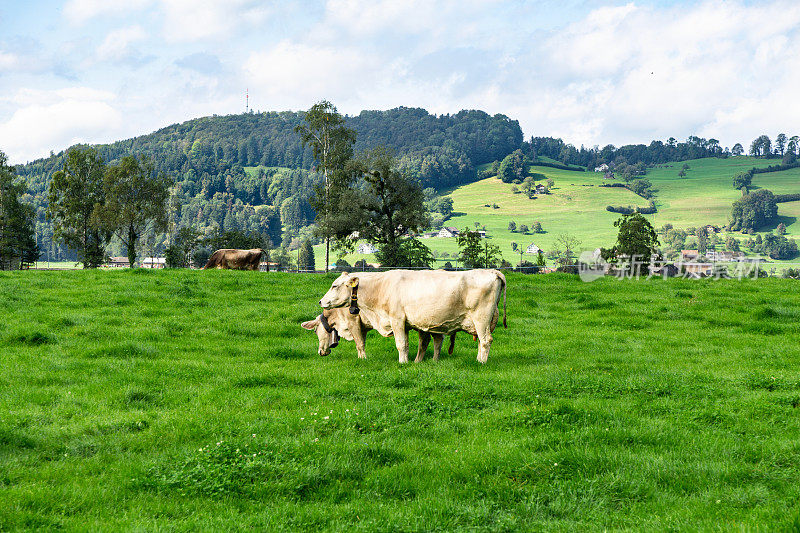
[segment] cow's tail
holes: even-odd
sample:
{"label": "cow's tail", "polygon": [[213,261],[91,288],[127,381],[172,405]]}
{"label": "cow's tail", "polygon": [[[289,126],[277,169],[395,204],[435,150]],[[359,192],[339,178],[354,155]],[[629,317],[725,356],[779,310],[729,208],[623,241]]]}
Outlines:
{"label": "cow's tail", "polygon": [[219,263],[219,255],[218,251],[215,251],[209,258],[206,264],[203,268],[204,269],[208,269],[216,267]]}
{"label": "cow's tail", "polygon": [[503,320],[503,324],[504,328],[507,328],[507,322],[506,315],[507,317],[506,302],[506,289],[507,285],[505,277],[501,272],[497,271],[498,276],[501,282],[503,293],[503,309],[504,313]]}

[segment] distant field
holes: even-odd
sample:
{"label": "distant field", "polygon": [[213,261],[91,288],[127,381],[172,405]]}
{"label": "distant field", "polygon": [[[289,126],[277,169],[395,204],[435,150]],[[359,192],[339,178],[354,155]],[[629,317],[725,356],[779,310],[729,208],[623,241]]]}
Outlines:
{"label": "distant field", "polygon": [[[599,188],[604,181],[601,173],[569,171],[533,165],[529,171],[543,174],[556,182],[551,195],[540,196],[533,200],[511,192],[512,184],[505,184],[496,178],[490,178],[442,192],[453,197],[455,214],[445,225],[461,228],[474,228],[475,221],[485,226],[492,242],[500,247],[503,257],[516,265],[521,257],[511,251],[511,242],[527,247],[531,242],[546,250],[552,249],[558,236],[564,233],[577,237],[585,249],[614,245],[617,230],[612,225],[620,216],[605,210],[607,205],[646,206],[648,201],[623,188]],[[650,169],[646,176],[657,190],[655,197],[658,213],[646,216],[657,228],[668,222],[679,228],[695,227],[707,224],[724,225],[728,223],[732,204],[742,193],[732,188],[732,177],[742,171],[776,164],[776,160],[747,157],[734,157],[726,159],[711,158],[671,163]],[[770,189],[777,194],[800,192],[800,168],[787,171],[756,174],[753,180],[754,187]],[[780,220],[786,224],[789,238],[800,236],[800,202],[779,203]],[[422,241],[438,253],[455,256],[457,249],[455,239],[435,238]],[[507,229],[510,220],[529,226],[538,220],[546,233],[537,235],[513,233]],[[315,248],[318,268],[324,268],[324,248],[319,246]],[[362,257],[373,263],[375,257],[352,254],[345,257],[351,264]],[[677,176],[685,162],[690,167],[685,178]],[[498,209],[484,206],[498,204]]]}
{"label": "distant field", "polygon": [[589,284],[565,275],[531,276],[508,274],[508,329],[498,329],[487,366],[476,363],[476,343],[460,335],[454,355],[400,367],[392,340],[369,333],[366,361],[357,360],[353,343],[344,342],[327,359],[316,355],[316,337],[298,326],[318,312],[317,301],[334,276],[224,271],[139,271],[0,272],[0,529],[137,530],[317,530],[321,531],[502,530],[790,530],[800,527],[800,293],[795,280],[715,281],[605,279]]}

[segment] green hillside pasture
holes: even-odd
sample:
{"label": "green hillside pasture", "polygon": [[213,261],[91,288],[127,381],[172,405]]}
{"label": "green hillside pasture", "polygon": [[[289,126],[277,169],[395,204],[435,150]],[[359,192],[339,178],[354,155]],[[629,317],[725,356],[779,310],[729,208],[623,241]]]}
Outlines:
{"label": "green hillside pasture", "polygon": [[161,530],[550,530],[789,529],[800,525],[800,295],[793,280],[715,281],[605,279],[587,285],[572,277],[508,275],[509,329],[498,329],[487,366],[475,362],[477,347],[467,335],[459,336],[454,356],[400,366],[392,339],[369,334],[366,361],[357,360],[353,343],[345,342],[326,359],[316,355],[316,337],[297,325],[319,312],[316,303],[333,277],[232,271],[138,271],[0,272],[0,529]]}
{"label": "green hillside pasture", "polygon": [[[678,174],[684,163],[677,162],[651,169],[646,176],[658,191],[655,198],[659,212],[651,217],[656,226],[660,226],[668,222],[677,227],[698,226],[704,224],[724,225],[729,222],[732,202],[741,197],[741,192],[732,187],[732,178],[737,174],[755,167],[772,165],[776,161],[747,157],[732,157],[727,159],[709,158],[684,162],[690,166],[685,178],[680,178]],[[787,185],[787,178],[783,176],[784,172],[756,174],[752,180],[755,186],[772,189],[777,186],[773,192],[782,192]],[[796,182],[796,188],[800,188],[800,182]]]}
{"label": "green hillside pasture", "polygon": [[[454,211],[459,214],[451,218],[446,224],[461,229],[465,227],[473,228],[476,221],[485,226],[493,244],[499,245],[505,258],[516,262],[520,257],[511,251],[511,241],[526,246],[532,242],[546,250],[552,249],[558,236],[564,233],[575,235],[587,247],[613,244],[616,233],[613,223],[620,215],[606,211],[606,205],[648,205],[645,200],[624,188],[599,187],[603,182],[601,176],[593,172],[577,172],[535,166],[530,169],[554,180],[555,184],[551,194],[529,199],[523,194],[512,194],[511,186],[494,177],[454,189],[450,194],[454,201]],[[524,235],[518,232],[512,233],[507,229],[510,220],[530,226],[537,221],[541,222],[546,233]],[[454,239],[431,239],[435,249],[452,252],[457,249]],[[484,207],[486,203],[499,205],[498,209]],[[440,244],[435,241],[447,241]]]}

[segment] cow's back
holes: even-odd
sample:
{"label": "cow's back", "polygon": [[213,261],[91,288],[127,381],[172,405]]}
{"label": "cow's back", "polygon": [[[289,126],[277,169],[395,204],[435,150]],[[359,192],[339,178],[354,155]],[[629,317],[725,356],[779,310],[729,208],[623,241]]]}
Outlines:
{"label": "cow's back", "polygon": [[378,274],[370,284],[375,291],[374,298],[375,304],[387,317],[397,319],[401,317],[409,326],[432,332],[445,334],[464,329],[468,331],[473,330],[472,319],[476,313],[494,313],[502,285],[502,281],[495,270],[476,270],[452,272],[442,270],[424,271],[394,270]]}

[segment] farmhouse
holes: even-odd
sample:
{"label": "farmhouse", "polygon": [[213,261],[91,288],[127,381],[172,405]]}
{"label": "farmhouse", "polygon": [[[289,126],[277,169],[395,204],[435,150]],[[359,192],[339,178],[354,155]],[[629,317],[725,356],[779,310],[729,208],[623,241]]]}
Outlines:
{"label": "farmhouse", "polygon": [[670,277],[674,277],[679,274],[679,270],[677,266],[673,264],[667,263],[668,264],[654,265],[650,265],[648,266],[651,276],[661,276],[665,278]]}
{"label": "farmhouse", "polygon": [[711,263],[684,263],[682,266],[685,273],[688,278],[696,279],[706,277],[711,277],[714,273],[714,265]]}
{"label": "farmhouse", "polygon": [[438,232],[437,237],[451,238],[459,235],[459,230],[454,227],[444,227]]}
{"label": "farmhouse", "polygon": [[525,250],[526,255],[527,254],[537,254],[541,251],[544,251],[532,242]]}
{"label": "farmhouse", "polygon": [[373,254],[377,252],[377,248],[371,243],[366,242],[358,245],[356,249],[356,253],[361,254]]}
{"label": "farmhouse", "polygon": [[744,256],[743,252],[723,251],[710,251],[706,253],[706,257],[710,260],[715,261],[735,261]]}
{"label": "farmhouse", "polygon": [[604,163],[594,168],[594,172],[608,172],[609,168],[610,167],[606,164]]}
{"label": "farmhouse", "polygon": [[127,257],[110,257],[108,262],[105,266],[112,268],[127,268],[131,266]]}
{"label": "farmhouse", "polygon": [[696,261],[700,256],[698,250],[681,250],[681,262]]}
{"label": "farmhouse", "polygon": [[165,268],[166,260],[162,257],[145,257],[141,264],[142,268],[161,269]]}
{"label": "farmhouse", "polygon": [[420,238],[426,239],[436,237],[438,236],[438,232],[434,231],[430,232],[425,232],[420,234],[419,237]]}

